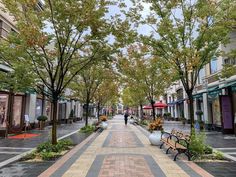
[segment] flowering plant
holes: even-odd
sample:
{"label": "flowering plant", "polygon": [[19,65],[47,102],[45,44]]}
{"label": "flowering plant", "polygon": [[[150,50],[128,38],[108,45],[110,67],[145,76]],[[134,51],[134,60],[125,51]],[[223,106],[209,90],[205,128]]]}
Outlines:
{"label": "flowering plant", "polygon": [[163,130],[163,126],[162,128],[163,124],[163,123],[161,119],[162,118],[157,118],[157,119],[150,123],[149,126],[149,131],[151,131],[151,132],[155,130]]}
{"label": "flowering plant", "polygon": [[103,121],[107,121],[107,116],[103,115],[101,117],[100,115],[100,120]]}

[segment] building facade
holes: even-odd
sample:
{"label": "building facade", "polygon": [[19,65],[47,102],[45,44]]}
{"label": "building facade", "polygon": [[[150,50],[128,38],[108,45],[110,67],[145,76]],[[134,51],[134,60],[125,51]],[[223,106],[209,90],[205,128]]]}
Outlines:
{"label": "building facade", "polygon": [[[224,133],[234,133],[234,125],[236,122],[236,75],[233,75],[227,78],[223,78],[219,77],[221,75],[224,64],[231,64],[236,66],[236,58],[218,57],[213,57],[211,61],[201,69],[194,92],[194,119],[198,121],[199,117],[196,112],[201,112],[204,114],[200,117],[204,122],[206,126],[209,130],[218,130]],[[167,89],[167,93],[168,111],[171,113],[172,117],[179,118],[188,118],[189,112],[188,99],[181,82],[178,81],[174,83]],[[220,46],[221,49],[226,53],[236,49],[236,31],[230,32],[230,43],[225,46]]]}

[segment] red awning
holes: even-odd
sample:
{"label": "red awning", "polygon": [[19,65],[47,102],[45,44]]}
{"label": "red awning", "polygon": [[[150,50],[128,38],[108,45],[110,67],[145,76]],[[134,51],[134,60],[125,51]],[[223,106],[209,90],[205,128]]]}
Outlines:
{"label": "red awning", "polygon": [[143,109],[152,109],[152,106],[143,106]]}
{"label": "red awning", "polygon": [[167,104],[160,102],[156,102],[154,105],[154,107],[159,108],[164,108],[168,106]]}

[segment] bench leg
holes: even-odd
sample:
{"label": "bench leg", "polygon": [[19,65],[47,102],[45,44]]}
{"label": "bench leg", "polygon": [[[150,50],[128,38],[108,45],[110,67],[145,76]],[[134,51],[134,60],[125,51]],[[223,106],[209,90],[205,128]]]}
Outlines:
{"label": "bench leg", "polygon": [[166,154],[168,154],[168,153],[171,148],[170,146],[166,151]]}
{"label": "bench leg", "polygon": [[186,151],[185,154],[188,158],[188,161],[192,160],[191,159],[189,151]]}
{"label": "bench leg", "polygon": [[161,150],[164,144],[163,142],[160,146],[160,148]]}
{"label": "bench leg", "polygon": [[178,153],[175,155],[174,160],[175,162],[177,158],[177,157],[181,152],[179,150]]}

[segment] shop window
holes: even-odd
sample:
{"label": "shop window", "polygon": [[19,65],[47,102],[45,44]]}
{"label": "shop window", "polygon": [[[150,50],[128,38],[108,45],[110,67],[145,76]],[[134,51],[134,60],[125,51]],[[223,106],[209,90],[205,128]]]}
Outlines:
{"label": "shop window", "polygon": [[210,74],[216,73],[217,71],[217,59],[215,56],[210,62]]}
{"label": "shop window", "polygon": [[8,95],[6,94],[0,94],[0,127],[6,127],[7,117],[8,101]]}
{"label": "shop window", "polygon": [[202,84],[203,83],[203,79],[205,76],[205,71],[203,67],[199,72],[198,80],[198,84]]}
{"label": "shop window", "polygon": [[236,58],[228,58],[224,59],[224,64],[231,65],[236,65]]}
{"label": "shop window", "polygon": [[13,120],[12,125],[15,127],[19,127],[21,122],[22,108],[22,103],[23,97],[21,96],[15,96],[14,98],[13,113]]}
{"label": "shop window", "polygon": [[177,89],[177,100],[183,99],[183,89],[179,89],[178,91]]}
{"label": "shop window", "polygon": [[37,99],[36,101],[36,105],[35,116],[36,120],[37,118],[38,117],[42,115],[42,99]]}

